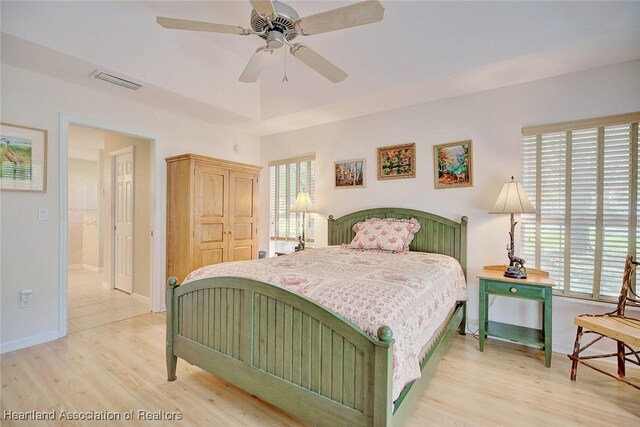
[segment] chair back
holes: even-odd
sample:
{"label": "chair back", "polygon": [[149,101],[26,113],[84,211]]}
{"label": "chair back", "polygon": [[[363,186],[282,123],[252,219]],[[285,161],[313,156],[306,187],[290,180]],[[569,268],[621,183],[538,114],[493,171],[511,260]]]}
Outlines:
{"label": "chair back", "polygon": [[617,315],[624,316],[625,312],[626,303],[628,298],[629,292],[636,268],[637,263],[633,261],[633,256],[629,254],[626,258],[622,284],[621,291],[619,297],[617,308]]}

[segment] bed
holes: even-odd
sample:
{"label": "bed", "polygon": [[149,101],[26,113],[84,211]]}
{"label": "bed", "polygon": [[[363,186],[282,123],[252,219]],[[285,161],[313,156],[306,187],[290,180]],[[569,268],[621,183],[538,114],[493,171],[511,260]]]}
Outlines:
{"label": "bed", "polygon": [[[167,368],[169,381],[175,380],[177,357],[185,360],[294,415],[318,425],[402,425],[456,332],[464,333],[466,314],[465,301],[454,302],[445,321],[421,358],[422,377],[394,393],[394,345],[393,330],[384,324],[373,337],[343,317],[303,296],[274,285],[244,277],[210,277],[191,281],[179,286],[175,278],[169,278],[167,289]],[[405,209],[381,208],[356,212],[339,218],[328,217],[328,245],[338,245],[350,242],[354,236],[353,225],[369,218],[417,219],[422,224],[410,247],[411,251],[446,255],[455,258],[466,274],[466,216],[457,222],[429,213]]]}

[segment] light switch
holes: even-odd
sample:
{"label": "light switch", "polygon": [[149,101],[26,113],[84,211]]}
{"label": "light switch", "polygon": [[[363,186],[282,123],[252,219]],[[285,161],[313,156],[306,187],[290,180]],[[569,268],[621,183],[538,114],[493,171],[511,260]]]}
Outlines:
{"label": "light switch", "polygon": [[20,308],[26,308],[31,306],[32,296],[32,289],[24,289],[20,291]]}
{"label": "light switch", "polygon": [[39,208],[38,211],[38,220],[41,221],[46,221],[49,219],[48,214],[48,209],[46,208]]}

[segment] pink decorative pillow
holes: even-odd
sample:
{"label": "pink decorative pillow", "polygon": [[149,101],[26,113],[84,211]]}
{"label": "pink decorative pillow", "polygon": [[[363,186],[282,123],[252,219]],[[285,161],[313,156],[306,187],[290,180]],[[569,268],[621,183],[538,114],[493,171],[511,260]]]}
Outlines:
{"label": "pink decorative pillow", "polygon": [[381,221],[390,224],[395,223],[399,223],[406,224],[411,234],[409,238],[406,243],[404,251],[408,251],[411,243],[416,233],[420,230],[421,226],[417,219],[414,218],[408,219],[384,218],[386,219],[376,218],[370,218],[362,222],[355,224],[352,229],[357,233],[358,230],[362,223]]}
{"label": "pink decorative pillow", "polygon": [[409,246],[415,235],[420,228],[419,222],[414,218],[407,220],[403,220],[392,218],[383,219],[377,218],[372,218],[356,224],[352,228],[356,235],[349,246],[350,248],[361,249],[374,249],[391,251],[395,253],[405,252],[409,250]]}

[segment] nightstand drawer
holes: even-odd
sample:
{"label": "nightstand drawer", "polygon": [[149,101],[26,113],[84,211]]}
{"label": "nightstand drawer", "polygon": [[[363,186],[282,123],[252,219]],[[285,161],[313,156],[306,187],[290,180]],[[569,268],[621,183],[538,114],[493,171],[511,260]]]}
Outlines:
{"label": "nightstand drawer", "polygon": [[495,295],[513,296],[515,297],[533,299],[544,299],[545,295],[544,296],[545,289],[544,287],[510,283],[497,281],[492,281],[488,280],[486,283],[486,292]]}

